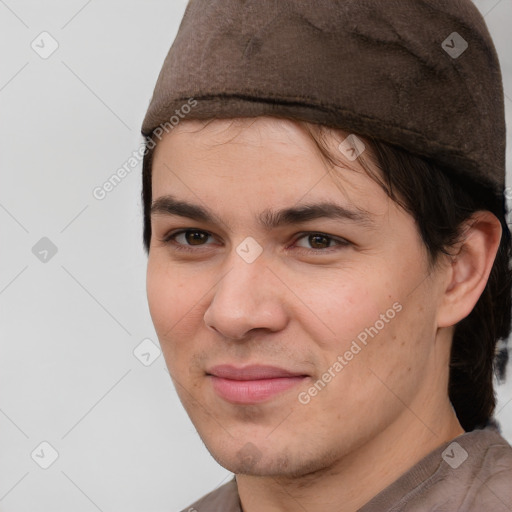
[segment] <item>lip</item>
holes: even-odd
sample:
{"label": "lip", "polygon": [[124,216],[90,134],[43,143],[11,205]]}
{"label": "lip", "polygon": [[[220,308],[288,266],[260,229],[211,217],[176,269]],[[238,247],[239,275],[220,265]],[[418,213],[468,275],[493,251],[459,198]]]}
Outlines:
{"label": "lip", "polygon": [[237,404],[252,404],[264,402],[298,385],[306,379],[308,375],[273,366],[254,365],[243,367],[237,367],[229,365],[219,365],[207,370],[207,377],[211,380],[213,388],[217,395],[229,402]]}

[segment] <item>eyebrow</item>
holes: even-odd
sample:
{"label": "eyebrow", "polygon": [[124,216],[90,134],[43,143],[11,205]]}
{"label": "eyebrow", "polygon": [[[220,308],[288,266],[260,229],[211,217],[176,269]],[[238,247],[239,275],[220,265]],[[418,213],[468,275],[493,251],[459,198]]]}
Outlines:
{"label": "eyebrow", "polygon": [[[364,210],[357,208],[351,209],[332,202],[325,201],[316,203],[300,205],[279,210],[264,210],[258,217],[258,222],[263,229],[270,230],[282,226],[298,224],[322,218],[342,220],[348,220],[369,228],[374,227],[375,223],[372,214]],[[150,210],[150,215],[162,215],[179,216],[206,223],[213,223],[218,222],[217,217],[212,211],[205,207],[177,199],[171,195],[164,195],[153,201]]]}

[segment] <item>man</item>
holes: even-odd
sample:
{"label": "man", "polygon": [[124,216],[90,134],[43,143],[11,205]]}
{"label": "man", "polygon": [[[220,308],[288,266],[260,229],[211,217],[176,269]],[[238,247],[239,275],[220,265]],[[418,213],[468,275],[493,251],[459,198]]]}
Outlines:
{"label": "man", "polygon": [[493,419],[495,404],[493,385],[497,342],[510,335],[511,246],[504,201],[505,126],[501,76],[495,50],[482,18],[470,1],[281,1],[191,0],[161,73],[141,131],[148,139],[143,173],[144,239],[148,255],[147,291],[151,314],[170,373],[182,402],[211,455],[236,478],[186,509],[200,512],[315,511],[512,511],[512,447],[500,436]]}

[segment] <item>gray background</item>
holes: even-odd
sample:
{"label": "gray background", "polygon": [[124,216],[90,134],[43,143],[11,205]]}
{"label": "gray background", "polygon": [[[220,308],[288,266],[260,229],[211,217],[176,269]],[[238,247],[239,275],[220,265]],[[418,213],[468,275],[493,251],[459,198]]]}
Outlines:
{"label": "gray background", "polygon": [[[0,215],[1,237],[0,292],[0,512],[177,511],[229,478],[231,474],[216,464],[207,452],[179,402],[157,348],[157,340],[148,311],[145,293],[145,257],[141,241],[140,164],[102,200],[94,199],[93,190],[104,183],[141,146],[140,126],[162,63],[175,36],[187,1],[97,0],[40,1],[0,0]],[[500,55],[504,76],[508,127],[512,118],[512,0],[478,0],[477,5],[484,15]],[[499,389],[498,417],[508,440],[512,439],[512,378]],[[41,467],[52,462],[52,449],[41,442],[49,443],[59,456],[46,470]],[[507,155],[510,175],[512,141],[509,134]],[[140,360],[132,352],[147,338],[138,352]],[[52,44],[60,45],[49,57]],[[52,37],[39,35],[46,30]]]}

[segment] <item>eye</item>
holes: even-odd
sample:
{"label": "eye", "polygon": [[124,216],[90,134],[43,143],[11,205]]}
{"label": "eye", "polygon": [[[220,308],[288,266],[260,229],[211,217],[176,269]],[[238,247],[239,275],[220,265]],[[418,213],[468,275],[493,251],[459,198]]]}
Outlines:
{"label": "eye", "polygon": [[[289,249],[293,249],[297,248],[300,252],[305,252],[309,254],[316,253],[316,254],[335,251],[340,247],[350,246],[350,242],[346,240],[323,233],[319,232],[311,232],[307,233],[301,233],[294,243]],[[174,250],[178,250],[191,252],[195,251],[194,247],[198,247],[209,245],[207,242],[213,235],[203,230],[191,228],[172,232],[165,236],[161,241],[166,244],[172,244]]]}
{"label": "eye", "polygon": [[301,245],[296,243],[302,240],[312,248],[307,252],[317,252],[321,251],[326,252],[326,249],[332,249],[332,246],[348,246],[349,242],[343,239],[335,237],[322,233],[306,233],[296,239],[295,245],[299,247],[304,247],[308,249],[307,245]]}
{"label": "eye", "polygon": [[176,250],[194,251],[193,246],[198,246],[211,245],[203,243],[213,236],[205,231],[197,229],[187,229],[170,233],[161,240],[164,243],[173,245]]}

